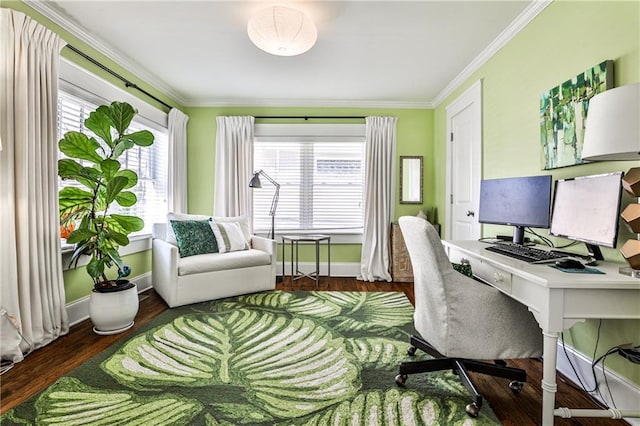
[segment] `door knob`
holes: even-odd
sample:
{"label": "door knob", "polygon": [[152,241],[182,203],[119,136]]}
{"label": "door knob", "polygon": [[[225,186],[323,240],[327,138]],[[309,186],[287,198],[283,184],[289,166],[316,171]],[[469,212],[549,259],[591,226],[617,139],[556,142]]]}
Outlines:
{"label": "door knob", "polygon": [[466,216],[469,217],[473,217],[475,216],[475,212],[473,211],[468,210],[466,213]]}

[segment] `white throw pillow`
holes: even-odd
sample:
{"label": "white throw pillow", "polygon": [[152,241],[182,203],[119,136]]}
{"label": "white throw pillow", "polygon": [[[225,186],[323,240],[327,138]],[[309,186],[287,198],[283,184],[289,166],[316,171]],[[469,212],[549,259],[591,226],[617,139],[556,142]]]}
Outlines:
{"label": "white throw pillow", "polygon": [[245,240],[248,246],[250,246],[251,238],[251,234],[249,230],[249,222],[248,217],[244,216],[237,216],[233,217],[213,217],[214,222],[218,224],[223,223],[237,223],[241,230]]}
{"label": "white throw pillow", "polygon": [[196,220],[194,221],[210,220],[212,216],[206,215],[199,215],[191,214],[175,213],[171,212],[167,214],[167,220],[166,241],[171,244],[177,246],[177,242],[175,234],[172,226],[171,225],[171,221]]}
{"label": "white throw pillow", "polygon": [[245,237],[240,225],[236,222],[220,222],[218,223],[212,222],[212,226],[217,243],[219,252],[224,253],[233,251],[246,250],[249,248],[248,244],[245,239]]}

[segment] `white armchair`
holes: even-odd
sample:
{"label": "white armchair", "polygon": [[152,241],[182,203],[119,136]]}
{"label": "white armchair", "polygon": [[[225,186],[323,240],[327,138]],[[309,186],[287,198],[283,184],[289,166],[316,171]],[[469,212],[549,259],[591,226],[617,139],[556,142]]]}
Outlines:
{"label": "white armchair", "polygon": [[154,288],[170,307],[174,307],[199,302],[250,293],[275,289],[277,244],[275,240],[251,235],[250,250],[203,254],[181,258],[177,246],[167,241],[167,223],[153,224],[152,261],[152,279]]}

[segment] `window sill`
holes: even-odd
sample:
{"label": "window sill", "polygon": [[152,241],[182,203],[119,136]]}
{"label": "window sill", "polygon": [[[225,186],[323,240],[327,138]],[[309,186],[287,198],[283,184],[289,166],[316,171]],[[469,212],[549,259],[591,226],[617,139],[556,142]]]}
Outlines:
{"label": "window sill", "polygon": [[[121,256],[124,256],[146,251],[151,249],[151,233],[146,233],[144,234],[135,235],[130,237],[130,244],[124,247],[120,247],[119,252]],[[73,269],[77,266],[84,266],[88,264],[89,260],[89,256],[81,256],[78,261],[77,265],[71,266],[70,261],[73,251],[74,245],[66,244],[66,241],[61,239],[62,260],[63,270]]]}

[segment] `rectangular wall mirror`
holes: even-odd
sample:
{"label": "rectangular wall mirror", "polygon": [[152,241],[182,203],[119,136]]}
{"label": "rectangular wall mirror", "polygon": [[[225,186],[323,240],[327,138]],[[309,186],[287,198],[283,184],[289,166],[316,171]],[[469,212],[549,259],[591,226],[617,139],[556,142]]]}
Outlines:
{"label": "rectangular wall mirror", "polygon": [[400,204],[422,204],[423,200],[423,156],[400,156]]}

